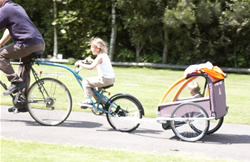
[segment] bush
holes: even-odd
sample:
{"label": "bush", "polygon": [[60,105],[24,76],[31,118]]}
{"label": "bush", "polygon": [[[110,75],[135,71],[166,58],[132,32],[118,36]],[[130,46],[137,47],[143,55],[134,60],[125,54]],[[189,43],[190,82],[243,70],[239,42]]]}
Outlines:
{"label": "bush", "polygon": [[75,58],[68,58],[68,64],[73,65],[75,64],[76,60]]}
{"label": "bush", "polygon": [[135,57],[135,53],[131,50],[126,48],[122,48],[124,49],[121,49],[119,53],[118,53],[116,57],[115,55],[115,61],[127,62],[134,61]]}

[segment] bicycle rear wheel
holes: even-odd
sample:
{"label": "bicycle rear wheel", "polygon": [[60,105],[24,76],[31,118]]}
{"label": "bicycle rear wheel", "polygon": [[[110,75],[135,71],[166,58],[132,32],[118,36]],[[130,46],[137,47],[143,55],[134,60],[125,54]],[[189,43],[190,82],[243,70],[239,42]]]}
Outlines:
{"label": "bicycle rear wheel", "polygon": [[113,98],[111,101],[107,109],[107,111],[110,112],[106,114],[107,119],[112,128],[119,131],[124,132],[131,132],[138,128],[139,124],[140,126],[139,119],[143,118],[142,117],[142,109],[141,105],[138,100],[136,100],[132,97],[127,95],[124,95]]}
{"label": "bicycle rear wheel", "polygon": [[34,120],[43,125],[53,126],[58,125],[65,121],[68,117],[72,109],[72,100],[70,92],[64,84],[58,80],[51,78],[42,78],[44,79],[39,79],[37,82],[33,83],[29,90],[27,97],[27,106],[30,114]]}
{"label": "bicycle rear wheel", "polygon": [[174,120],[170,122],[172,129],[176,136],[183,140],[191,142],[199,140],[205,136],[208,130],[209,126],[209,120],[207,120],[208,116],[206,112],[200,105],[193,103],[186,103],[179,105],[174,111],[171,116],[173,119],[178,118],[183,118],[183,120]]}

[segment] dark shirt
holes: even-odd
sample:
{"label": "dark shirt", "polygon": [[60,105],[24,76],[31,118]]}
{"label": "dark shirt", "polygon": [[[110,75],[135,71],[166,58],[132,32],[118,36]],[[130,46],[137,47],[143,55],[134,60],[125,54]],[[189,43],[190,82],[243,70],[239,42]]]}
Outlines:
{"label": "dark shirt", "polygon": [[42,36],[29,17],[24,9],[19,5],[15,3],[14,4],[11,0],[7,0],[0,9],[0,29],[6,28],[9,30],[11,37],[15,44],[19,46],[19,48],[22,44],[24,47],[41,43],[44,43],[44,40]]}

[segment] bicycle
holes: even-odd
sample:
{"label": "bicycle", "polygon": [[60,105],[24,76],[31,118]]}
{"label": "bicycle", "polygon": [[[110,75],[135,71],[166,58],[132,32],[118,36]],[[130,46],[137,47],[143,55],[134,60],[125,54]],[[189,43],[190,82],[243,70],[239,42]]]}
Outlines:
{"label": "bicycle", "polygon": [[[60,81],[56,79],[52,78],[42,78],[40,79],[33,67],[34,64],[43,65],[54,66],[67,69],[72,73],[82,89],[82,85],[81,83],[83,79],[78,73],[77,69],[72,70],[71,68],[63,64],[49,62],[39,61],[38,59],[41,55],[40,51],[31,55],[33,61],[29,64],[33,75],[36,81],[30,86],[26,98],[19,99],[17,103],[21,103],[26,105],[30,114],[35,121],[43,125],[53,126],[58,125],[62,123],[67,119],[70,114],[72,110],[72,98],[70,92],[64,84]],[[118,131],[125,132],[129,132],[133,131],[138,128],[140,124],[137,119],[141,119],[144,114],[144,110],[141,104],[138,99],[133,96],[129,94],[121,93],[115,95],[110,98],[104,95],[107,89],[112,85],[105,87],[99,92],[92,88],[93,93],[100,98],[99,100],[93,104],[92,112],[99,115],[106,112],[106,117],[108,121],[112,128]],[[17,97],[12,94],[13,100],[16,100]],[[107,103],[101,103],[102,97]]]}
{"label": "bicycle", "polygon": [[[41,124],[46,125],[58,125],[67,119],[72,109],[72,100],[70,92],[64,84],[58,80],[53,78],[44,78],[40,79],[38,75],[32,66],[33,66],[36,58],[40,58],[44,51],[38,51],[30,54],[31,61],[30,63],[16,62],[11,62],[11,64],[18,65],[25,65],[30,66],[30,69],[34,77],[35,81],[30,87],[26,97],[20,88],[16,93],[10,95],[12,98],[13,104],[15,108],[14,113],[18,113],[18,109],[21,108],[26,107],[33,118],[40,122]],[[49,117],[44,117],[49,115],[43,114],[43,117],[37,113],[42,111],[42,109],[46,109],[49,113],[50,112]],[[6,91],[7,86],[1,81],[0,82]],[[58,104],[60,104],[60,110],[55,109],[55,107],[59,107]],[[64,105],[59,103],[66,103]],[[53,111],[48,111],[52,109]],[[43,120],[39,118],[44,118]]]}

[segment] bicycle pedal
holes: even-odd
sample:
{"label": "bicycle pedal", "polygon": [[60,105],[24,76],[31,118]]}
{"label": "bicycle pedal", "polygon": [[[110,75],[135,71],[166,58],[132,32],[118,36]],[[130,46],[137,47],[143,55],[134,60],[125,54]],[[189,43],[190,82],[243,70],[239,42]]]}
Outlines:
{"label": "bicycle pedal", "polygon": [[19,113],[18,109],[14,109],[16,110],[12,113],[16,114]]}
{"label": "bicycle pedal", "polygon": [[94,107],[90,107],[91,110],[95,112],[98,112],[98,109]]}
{"label": "bicycle pedal", "polygon": [[89,107],[81,106],[79,107],[82,109],[87,109]]}
{"label": "bicycle pedal", "polygon": [[8,111],[9,112],[13,112],[11,113],[17,114],[19,112],[18,109],[19,108],[11,107],[13,108],[9,108]]}

